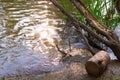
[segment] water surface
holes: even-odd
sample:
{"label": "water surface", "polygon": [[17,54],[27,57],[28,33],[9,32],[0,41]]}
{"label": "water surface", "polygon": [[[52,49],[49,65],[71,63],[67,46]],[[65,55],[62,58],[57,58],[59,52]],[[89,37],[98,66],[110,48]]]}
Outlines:
{"label": "water surface", "polygon": [[42,73],[47,72],[54,71],[60,69],[63,65],[62,66],[59,62],[60,58],[60,54],[56,51],[55,47],[55,43],[59,43],[59,42],[61,39],[57,32],[61,30],[61,28],[57,25],[63,25],[61,18],[61,14],[52,4],[49,0],[0,0],[0,77],[7,76],[12,76],[26,74],[44,74]]}
{"label": "water surface", "polygon": [[[58,9],[48,0],[0,0],[0,77],[9,76],[24,75],[26,74],[31,75],[29,74],[36,75],[42,75],[49,72],[59,70],[61,69],[66,65],[60,62],[61,56],[59,52],[56,49],[55,45],[60,43],[63,42],[62,44],[70,46],[75,46],[79,48],[82,47],[86,48],[86,47],[79,35],[76,33],[75,28],[74,26],[70,27],[69,28],[69,22],[67,26],[68,26],[64,31],[65,35],[60,35],[61,30],[64,29],[65,23],[62,19],[62,15]],[[112,54],[110,54],[111,58],[116,57]],[[113,53],[112,52],[109,48],[109,53]],[[69,45],[69,43],[74,43],[73,45]],[[61,40],[66,39],[64,42]],[[68,50],[69,51],[70,47]]]}

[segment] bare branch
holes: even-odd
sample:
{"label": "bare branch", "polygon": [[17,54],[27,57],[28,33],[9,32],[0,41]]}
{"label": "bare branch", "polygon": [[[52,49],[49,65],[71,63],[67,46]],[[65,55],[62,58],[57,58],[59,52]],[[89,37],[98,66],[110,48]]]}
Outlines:
{"label": "bare branch", "polygon": [[49,0],[58,8],[59,8],[60,11],[67,16],[72,20],[73,20],[73,24],[77,25],[76,26],[76,27],[80,27],[89,33],[90,33],[90,35],[94,36],[94,37],[105,44],[110,45],[108,44],[112,45],[112,43],[105,39],[100,36],[94,32],[87,26],[85,24],[81,23],[69,13],[65,10],[64,9],[56,0]]}
{"label": "bare branch", "polygon": [[79,31],[82,38],[83,38],[89,50],[92,54],[93,56],[95,53],[95,52],[91,46],[89,44],[88,40],[85,36],[85,35],[82,34],[82,30],[80,26],[78,30],[77,28],[78,33]]}
{"label": "bare branch", "polygon": [[112,31],[106,27],[106,26],[101,24],[95,17],[88,9],[81,0],[71,0],[72,4],[73,2],[74,4],[81,14],[82,14],[86,17],[87,21],[90,21],[88,22],[92,24],[92,27],[96,28],[94,29],[96,30],[101,34],[103,35],[110,40],[112,40],[111,36],[107,35],[110,34],[108,32]]}
{"label": "bare branch", "polygon": [[[57,1],[58,0],[49,0],[58,8],[59,8],[60,11],[71,19],[72,23],[75,25],[76,29],[80,29],[80,34],[82,34],[83,38],[85,41],[90,51],[91,47],[90,48],[89,44],[87,40],[89,40],[81,33],[81,29],[83,29],[87,32],[88,32],[89,35],[94,37],[95,39],[111,48],[115,55],[118,59],[119,61],[120,59],[120,44],[119,40],[117,36],[113,31],[109,29],[104,25],[99,22],[94,16],[87,8],[81,0],[71,0],[80,12],[87,20],[87,22],[88,20],[90,24],[91,22],[92,27],[90,27],[82,23],[76,18],[63,8]],[[92,30],[95,29],[96,31],[96,32]]]}

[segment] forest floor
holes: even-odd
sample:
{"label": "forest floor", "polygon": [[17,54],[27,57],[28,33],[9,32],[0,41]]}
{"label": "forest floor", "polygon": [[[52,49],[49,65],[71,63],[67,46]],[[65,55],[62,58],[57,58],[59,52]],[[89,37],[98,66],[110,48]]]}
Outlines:
{"label": "forest floor", "polygon": [[77,49],[73,50],[70,54],[72,54],[72,57],[69,57],[63,60],[63,63],[68,64],[67,66],[59,71],[51,72],[44,74],[46,75],[40,76],[23,76],[9,77],[5,77],[0,79],[1,80],[120,80],[120,62],[119,62],[116,60],[111,60],[111,61],[106,70],[101,76],[96,78],[96,77],[89,76],[86,71],[85,68],[85,64],[87,60],[91,57],[91,55],[89,51],[85,49]]}

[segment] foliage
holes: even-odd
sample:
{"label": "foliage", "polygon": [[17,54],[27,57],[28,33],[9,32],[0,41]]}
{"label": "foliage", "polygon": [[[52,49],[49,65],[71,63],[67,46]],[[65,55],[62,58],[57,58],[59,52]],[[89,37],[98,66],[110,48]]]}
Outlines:
{"label": "foliage", "polygon": [[[84,18],[79,12],[73,5],[74,4],[71,4],[70,0],[60,0],[59,2],[61,3],[65,10],[66,10],[70,13],[76,16],[80,21],[84,21]],[[68,17],[64,15],[63,18],[64,19],[68,19]]]}
{"label": "foliage", "polygon": [[[120,14],[116,13],[115,10],[115,4],[114,0],[83,0],[84,2],[87,6],[92,12],[96,17],[96,18],[104,24],[108,26],[109,28],[113,29],[117,26],[120,21]],[[80,21],[84,21],[85,19],[84,18],[77,10],[70,2],[70,0],[60,0],[60,2],[63,6],[65,10],[66,9],[69,13],[71,13],[77,17]],[[65,17],[64,15],[63,19],[67,19],[66,15]]]}

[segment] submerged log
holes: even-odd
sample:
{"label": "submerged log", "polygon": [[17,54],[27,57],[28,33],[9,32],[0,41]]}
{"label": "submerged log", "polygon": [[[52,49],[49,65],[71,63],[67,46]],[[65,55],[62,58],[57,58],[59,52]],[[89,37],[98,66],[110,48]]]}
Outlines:
{"label": "submerged log", "polygon": [[85,66],[86,70],[88,73],[89,74],[96,77],[100,76],[105,70],[106,69],[108,64],[109,64],[110,60],[110,58],[109,54],[105,51],[101,50],[103,51],[100,51],[97,53],[91,58],[86,62]]}

